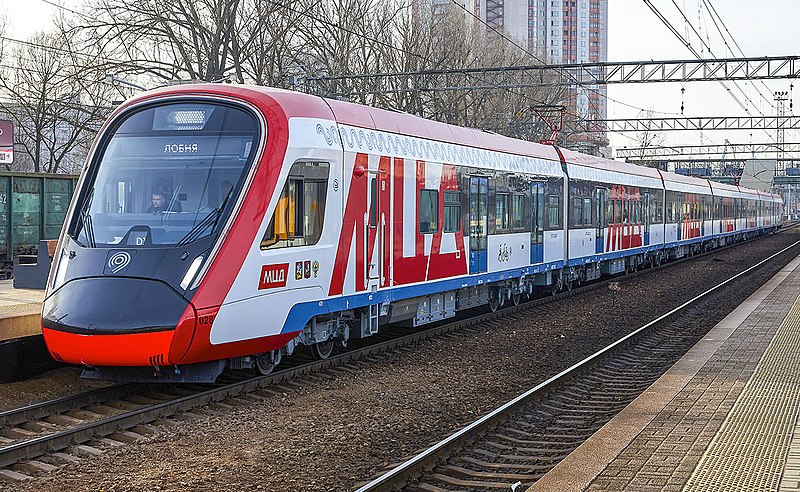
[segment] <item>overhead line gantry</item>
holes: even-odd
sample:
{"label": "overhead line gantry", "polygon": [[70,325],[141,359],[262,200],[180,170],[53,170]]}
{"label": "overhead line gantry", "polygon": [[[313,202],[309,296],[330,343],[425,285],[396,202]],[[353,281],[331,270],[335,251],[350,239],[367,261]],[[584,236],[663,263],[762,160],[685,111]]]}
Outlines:
{"label": "overhead line gantry", "polygon": [[[785,56],[655,61],[603,62],[572,64],[446,69],[350,75],[333,77],[305,77],[309,92],[331,96],[402,93],[420,91],[455,91],[469,89],[508,89],[559,85],[566,86],[592,86],[625,83],[723,81],[778,79],[792,79],[800,77],[800,55]],[[354,85],[371,82],[371,87],[363,86],[354,91]]]}

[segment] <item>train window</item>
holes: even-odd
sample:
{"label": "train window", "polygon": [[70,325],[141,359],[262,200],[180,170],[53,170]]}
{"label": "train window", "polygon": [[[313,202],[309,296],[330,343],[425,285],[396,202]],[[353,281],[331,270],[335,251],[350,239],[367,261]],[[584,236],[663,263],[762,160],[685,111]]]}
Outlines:
{"label": "train window", "polygon": [[656,200],[651,201],[650,210],[650,222],[653,224],[659,224],[663,222],[663,202]]}
{"label": "train window", "polygon": [[592,203],[591,198],[584,198],[583,201],[583,211],[584,209],[583,225],[587,226],[591,226],[594,222],[592,216]]}
{"label": "train window", "polygon": [[525,226],[525,220],[524,220],[526,208],[525,203],[525,195],[519,194],[515,194],[512,198],[512,228],[515,230],[524,230]]}
{"label": "train window", "polygon": [[377,217],[378,213],[377,206],[377,187],[378,179],[373,175],[370,179],[369,194],[370,192],[369,211],[369,228],[377,228]]}
{"label": "train window", "polygon": [[505,193],[497,193],[495,201],[495,211],[496,231],[506,231],[509,227],[509,195]]}
{"label": "train window", "polygon": [[438,228],[438,190],[432,190],[424,189],[420,190],[419,207],[419,232],[422,234],[431,234],[437,232]]}
{"label": "train window", "polygon": [[261,250],[287,247],[304,246],[316,244],[320,238],[324,221],[329,169],[329,163],[298,162],[293,165],[285,185],[279,197],[273,216],[261,242]]}
{"label": "train window", "polygon": [[616,200],[610,199],[606,199],[606,205],[605,216],[607,223],[603,225],[613,224],[616,223],[615,217]]}
{"label": "train window", "polygon": [[461,219],[461,214],[460,195],[458,191],[448,190],[444,192],[444,200],[443,209],[444,215],[443,232],[450,233],[459,231],[461,227],[460,223]]}
{"label": "train window", "polygon": [[583,222],[583,199],[579,197],[574,197],[572,200],[571,221],[571,226],[576,227],[582,226]]}
{"label": "train window", "polygon": [[634,214],[634,218],[633,222],[637,224],[643,223],[642,218],[642,205],[643,205],[641,200],[637,201],[633,202],[635,212]]}
{"label": "train window", "polygon": [[550,229],[559,228],[561,227],[560,218],[560,197],[557,195],[549,195],[548,200],[548,225]]}

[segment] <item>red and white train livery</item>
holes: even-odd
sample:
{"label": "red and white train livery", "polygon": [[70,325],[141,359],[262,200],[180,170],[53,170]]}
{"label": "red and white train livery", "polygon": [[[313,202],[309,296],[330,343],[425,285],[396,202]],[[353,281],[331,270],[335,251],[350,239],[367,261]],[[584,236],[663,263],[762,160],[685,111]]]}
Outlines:
{"label": "red and white train livery", "polygon": [[536,289],[559,290],[578,282],[651,264],[777,229],[781,215],[780,197],[584,155],[571,151],[421,119],[411,115],[274,89],[224,85],[198,85],[166,88],[146,93],[120,106],[101,130],[79,181],[50,274],[42,318],[44,338],[54,359],[85,366],[90,377],[127,380],[212,381],[226,368],[256,367],[265,374],[300,345],[310,346],[318,357],[328,357],[335,345],[374,334],[386,323],[406,322],[417,326],[453,316],[459,310],[487,304],[494,309]]}

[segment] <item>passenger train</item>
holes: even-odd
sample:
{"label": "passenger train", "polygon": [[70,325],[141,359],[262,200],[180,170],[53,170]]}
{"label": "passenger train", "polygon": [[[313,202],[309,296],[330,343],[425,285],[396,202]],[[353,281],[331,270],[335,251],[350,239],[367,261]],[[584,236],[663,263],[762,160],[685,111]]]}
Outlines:
{"label": "passenger train", "polygon": [[386,324],[403,322],[416,327],[454,316],[460,310],[486,305],[494,309],[539,290],[558,291],[574,284],[632,270],[776,230],[781,225],[782,203],[779,196],[599,158],[563,149],[422,119],[408,114],[263,87],[208,84],[164,88],[142,94],[119,107],[99,133],[73,197],[49,277],[42,317],[43,336],[54,359],[86,367],[85,376],[113,380],[214,381],[225,367],[270,372],[282,358],[307,345],[317,357],[327,358],[335,346],[375,334]]}

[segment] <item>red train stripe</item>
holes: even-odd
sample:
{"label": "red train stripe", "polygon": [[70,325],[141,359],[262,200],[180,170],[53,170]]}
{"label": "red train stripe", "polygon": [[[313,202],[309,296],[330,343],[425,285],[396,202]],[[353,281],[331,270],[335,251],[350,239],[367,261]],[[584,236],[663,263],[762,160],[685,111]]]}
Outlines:
{"label": "red train stripe", "polygon": [[[175,331],[164,331],[136,334],[84,335],[59,331],[43,328],[43,335],[52,356],[57,360],[70,363],[91,366],[152,366],[155,359],[167,361],[167,356]],[[52,349],[57,346],[57,352]]]}

